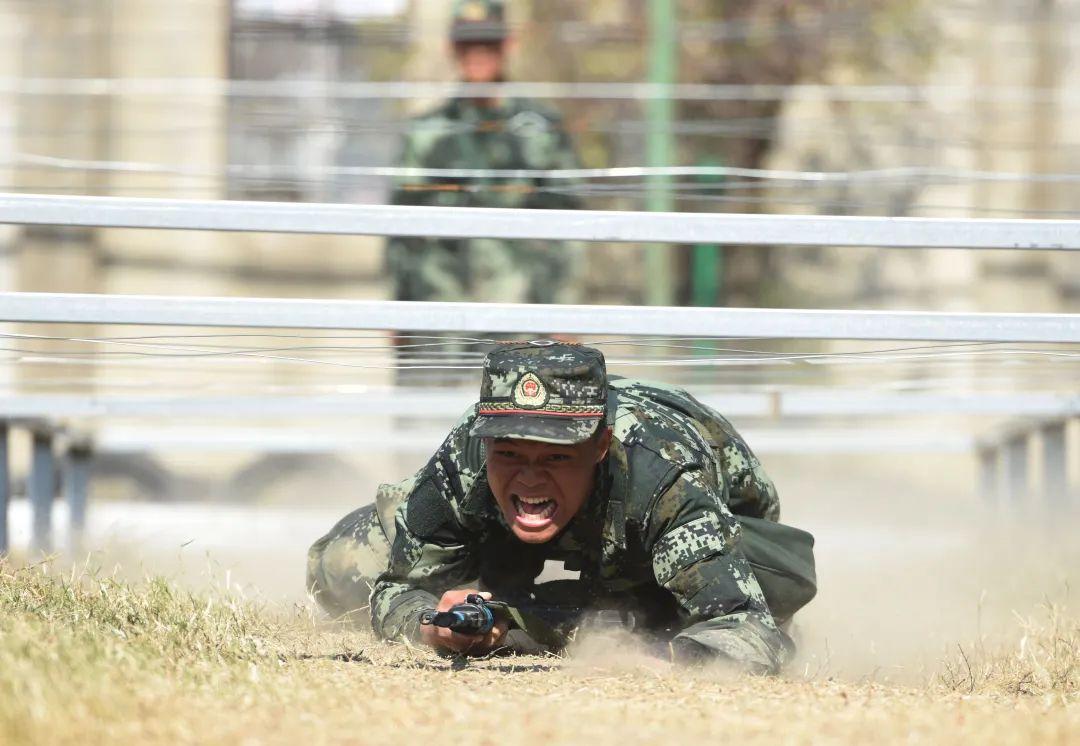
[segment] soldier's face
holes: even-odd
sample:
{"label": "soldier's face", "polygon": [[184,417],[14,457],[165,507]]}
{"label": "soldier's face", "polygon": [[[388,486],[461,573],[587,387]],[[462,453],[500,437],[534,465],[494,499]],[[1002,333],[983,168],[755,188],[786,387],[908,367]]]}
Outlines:
{"label": "soldier's face", "polygon": [[508,525],[517,538],[526,543],[541,543],[553,540],[579,511],[592,491],[597,465],[606,457],[611,438],[611,429],[605,429],[596,437],[577,445],[557,445],[525,440],[499,439],[487,441],[487,470],[489,485]]}
{"label": "soldier's face", "polygon": [[482,84],[497,82],[503,78],[506,55],[504,42],[473,42],[454,44],[454,54],[459,70],[460,77],[463,82]]}

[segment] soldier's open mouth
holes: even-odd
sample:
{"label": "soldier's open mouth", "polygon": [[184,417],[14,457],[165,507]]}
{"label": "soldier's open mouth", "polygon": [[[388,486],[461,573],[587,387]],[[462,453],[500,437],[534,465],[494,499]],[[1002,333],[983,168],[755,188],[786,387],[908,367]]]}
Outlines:
{"label": "soldier's open mouth", "polygon": [[525,497],[513,494],[512,498],[518,521],[526,525],[539,526],[548,523],[557,509],[557,504],[554,500],[544,497]]}

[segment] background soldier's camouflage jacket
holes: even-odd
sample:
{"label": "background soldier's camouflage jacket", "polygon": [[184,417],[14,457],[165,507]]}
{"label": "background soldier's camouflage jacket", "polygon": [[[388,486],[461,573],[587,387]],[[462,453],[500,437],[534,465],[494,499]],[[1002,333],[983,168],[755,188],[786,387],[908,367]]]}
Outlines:
{"label": "background soldier's camouflage jacket", "polygon": [[[636,628],[671,640],[676,651],[722,655],[763,671],[775,671],[792,651],[790,640],[777,626],[739,544],[741,528],[730,510],[774,522],[780,516],[777,494],[752,453],[726,420],[681,390],[612,377],[607,416],[615,434],[608,457],[599,468],[593,495],[559,538],[547,544],[531,545],[518,542],[508,529],[487,484],[482,443],[468,434],[474,415],[465,415],[429,463],[412,479],[412,489],[396,516],[389,570],[379,577],[371,596],[372,626],[383,638],[416,638],[420,610],[433,607],[442,591],[475,583],[506,601],[567,630],[580,620],[545,614],[549,608],[610,609],[633,613]],[[533,584],[547,560],[561,560],[568,571],[580,571],[580,579]]]}
{"label": "background soldier's camouflage jacket", "polygon": [[[577,301],[575,278],[581,277],[576,266],[582,255],[579,244],[542,241],[511,241],[478,238],[464,239],[394,238],[388,244],[387,263],[395,283],[395,298],[403,300],[557,303]],[[405,140],[401,165],[407,167],[445,169],[550,170],[578,168],[575,152],[557,114],[528,99],[509,99],[484,107],[468,99],[452,99],[431,113],[414,119]],[[416,176],[398,179],[391,202],[401,205],[456,206],[549,209],[579,209],[579,200],[565,191],[574,186],[571,181],[528,177],[465,179]]]}

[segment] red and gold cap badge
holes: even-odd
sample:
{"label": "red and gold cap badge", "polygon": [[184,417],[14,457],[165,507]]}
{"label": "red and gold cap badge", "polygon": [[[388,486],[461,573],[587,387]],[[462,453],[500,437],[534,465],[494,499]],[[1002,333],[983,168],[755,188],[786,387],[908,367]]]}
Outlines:
{"label": "red and gold cap badge", "polygon": [[530,372],[522,376],[518,381],[513,390],[513,400],[516,405],[528,409],[541,408],[548,402],[548,393],[545,386],[538,376]]}

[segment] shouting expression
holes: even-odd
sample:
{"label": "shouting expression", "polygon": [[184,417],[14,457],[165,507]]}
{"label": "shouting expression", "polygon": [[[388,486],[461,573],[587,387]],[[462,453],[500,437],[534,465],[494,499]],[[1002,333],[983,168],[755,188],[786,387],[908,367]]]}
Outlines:
{"label": "shouting expression", "polygon": [[611,440],[611,429],[602,429],[599,434],[582,443],[571,445],[559,445],[527,440],[511,439],[487,439],[487,472],[489,484],[506,522],[518,539],[528,543],[541,543],[553,540],[579,511],[593,489],[596,467],[606,456]]}

